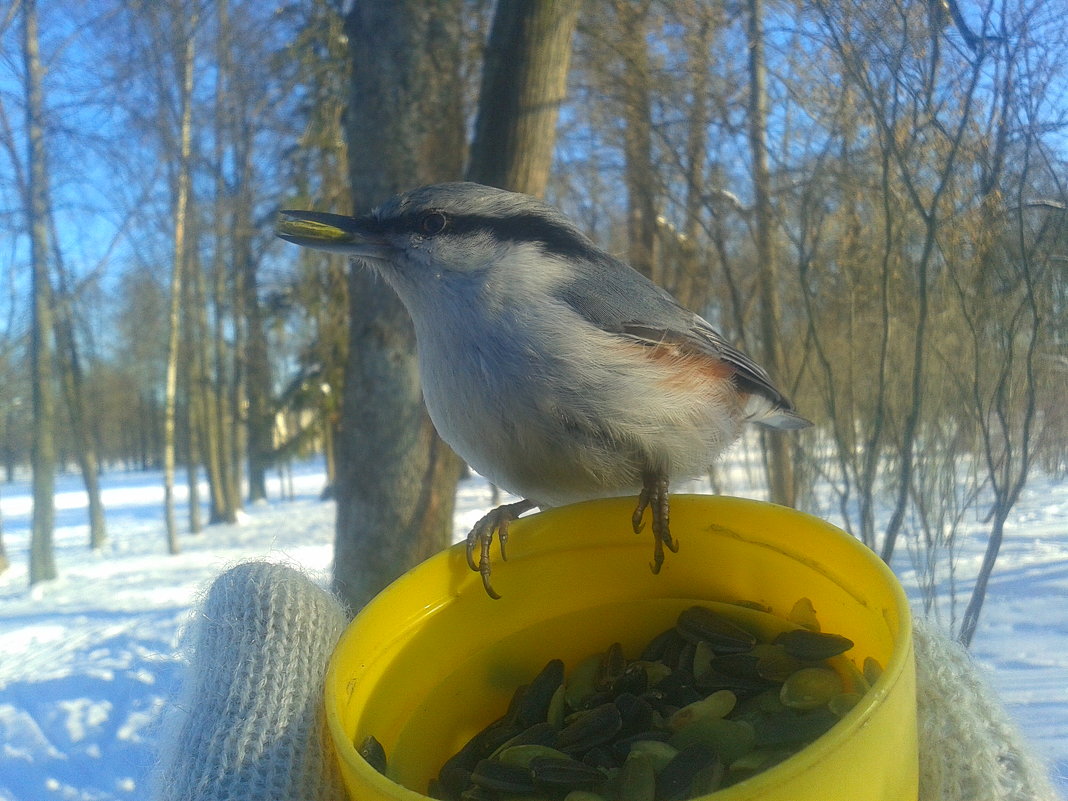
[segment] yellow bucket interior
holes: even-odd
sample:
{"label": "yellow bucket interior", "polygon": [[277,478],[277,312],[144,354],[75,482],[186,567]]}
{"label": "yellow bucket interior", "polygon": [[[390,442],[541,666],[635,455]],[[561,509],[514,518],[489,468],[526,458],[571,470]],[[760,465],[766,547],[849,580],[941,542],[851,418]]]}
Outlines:
{"label": "yellow bucket interior", "polygon": [[[336,648],[326,679],[325,700],[331,739],[351,798],[364,801],[419,800],[446,759],[505,710],[516,688],[528,682],[551,658],[563,659],[567,668],[618,641],[633,659],[652,637],[672,625],[678,613],[694,603],[751,601],[785,618],[800,598],[811,599],[823,630],[850,637],[855,646],[845,655],[859,668],[870,655],[884,667],[884,673],[859,704],[826,734],[778,766],[712,795],[716,800],[913,801],[918,797],[914,667],[909,609],[901,586],[882,561],[852,537],[818,518],[766,503],[725,497],[678,495],[671,499],[671,528],[680,548],[668,555],[658,576],[651,573],[652,536],[631,531],[632,499],[607,499],[551,510],[513,522],[505,562],[494,545],[493,585],[503,598],[495,601],[485,594],[479,576],[467,567],[464,545],[455,546],[417,566],[388,587],[357,615]],[[368,734],[379,740],[387,753],[391,780],[374,771],[355,750]]]}

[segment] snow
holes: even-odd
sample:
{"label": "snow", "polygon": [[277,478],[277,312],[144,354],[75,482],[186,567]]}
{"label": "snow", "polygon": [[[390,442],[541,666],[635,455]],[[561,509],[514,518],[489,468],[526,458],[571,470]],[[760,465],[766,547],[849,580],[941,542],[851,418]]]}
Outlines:
{"label": "snow", "polygon": [[[199,535],[182,534],[180,555],[167,556],[162,521],[162,482],[159,473],[112,473],[104,477],[109,543],[104,553],[90,553],[84,494],[76,475],[57,478],[55,543],[59,579],[27,588],[28,543],[32,498],[26,480],[0,485],[4,541],[12,567],[0,577],[0,801],[107,801],[144,798],[161,715],[182,676],[181,631],[199,597],[216,574],[239,561],[262,558],[299,565],[325,586],[328,582],[332,547],[334,504],[318,500],[325,479],[321,463],[297,466],[292,477],[293,498],[280,500],[282,481],[277,477],[268,488],[273,501],[250,508],[238,524],[208,527]],[[1036,476],[1012,514],[972,651],[1038,753],[1048,759],[1057,785],[1068,798],[1068,519],[1068,481]],[[455,519],[457,531],[464,532],[492,502],[489,487],[478,476],[461,483]],[[958,574],[967,578],[983,558],[982,519],[964,522]],[[906,587],[914,588],[916,577],[904,546],[894,564]],[[750,474],[736,467],[728,477],[732,493],[759,496],[746,490]],[[967,581],[960,581],[956,616],[962,612]],[[949,603],[942,603],[940,614],[951,614]]]}

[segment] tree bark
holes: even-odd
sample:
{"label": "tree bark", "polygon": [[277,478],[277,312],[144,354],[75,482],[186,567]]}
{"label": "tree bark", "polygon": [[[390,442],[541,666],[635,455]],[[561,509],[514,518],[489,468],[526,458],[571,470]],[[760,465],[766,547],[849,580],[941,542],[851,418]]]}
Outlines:
{"label": "tree bark", "polygon": [[618,44],[622,63],[621,90],[624,115],[623,147],[624,175],[627,197],[627,259],[632,267],[651,279],[661,283],[656,257],[658,186],[658,177],[653,165],[653,138],[651,68],[646,37],[648,23],[649,1],[636,3],[631,0],[612,0],[620,39]]}
{"label": "tree bark", "polygon": [[[74,436],[75,454],[86,490],[90,528],[90,549],[101,550],[107,541],[106,525],[99,478],[99,463],[96,444],[90,424],[84,389],[84,377],[74,332],[74,315],[69,285],[58,247],[58,238],[53,231],[60,302],[53,312],[58,365],[60,369],[61,382]],[[51,205],[47,203],[49,218]]]}
{"label": "tree bark", "polygon": [[[175,187],[173,260],[170,287],[169,330],[165,386],[164,431],[164,508],[168,553],[175,554],[180,552],[174,506],[176,416],[177,384],[180,354],[181,306],[183,279],[186,257],[187,212],[190,190],[190,169],[192,142],[192,105],[195,14],[185,27],[179,42],[179,59],[181,71],[179,96],[180,110],[179,149]],[[176,13],[173,20],[176,27],[185,24]]]}
{"label": "tree bark", "polygon": [[[388,287],[355,264],[349,276],[350,332],[338,453],[337,511],[333,587],[351,607],[358,608],[405,570],[451,542],[454,494],[462,463],[437,436],[422,403],[413,327],[400,301]],[[346,18],[352,73],[347,132],[354,208],[364,210],[414,185],[460,178],[463,159],[463,125],[459,71],[459,22],[462,4],[456,0],[429,5],[415,0],[376,0],[356,4]]]}
{"label": "tree bark", "polygon": [[[258,283],[256,259],[251,251],[251,241],[247,241],[247,251],[241,258],[244,268],[244,304],[246,316],[245,373],[247,400],[247,437],[246,444],[248,480],[248,502],[255,503],[266,499],[266,474],[272,459],[273,408],[271,398],[271,374],[263,312],[258,296]],[[251,219],[246,224],[251,227]],[[251,203],[248,211],[251,216]]]}
{"label": "tree bark", "polygon": [[565,98],[572,40],[580,4],[579,0],[499,0],[485,55],[478,117],[467,172],[467,180],[543,197],[547,188],[559,109]]}
{"label": "tree bark", "polygon": [[[356,265],[350,272],[350,335],[338,453],[337,521],[334,586],[350,605],[357,608],[401,572],[447,545],[452,537],[455,488],[463,463],[438,437],[423,407],[413,331],[408,315],[392,291]],[[464,150],[459,26],[462,4],[456,0],[428,6],[415,0],[388,2],[357,3],[346,21],[352,69],[352,107],[361,110],[348,116],[349,159],[354,205],[362,210],[412,186],[455,179],[461,175]],[[570,39],[577,11],[573,0],[551,3],[500,3],[492,47],[499,53],[487,60],[479,115],[481,135],[471,154],[471,178],[534,194],[543,193],[551,160],[556,115],[566,75],[566,56],[561,49]],[[489,108],[502,101],[507,112]]]}
{"label": "tree bark", "polygon": [[188,385],[191,422],[195,422],[200,455],[207,474],[209,498],[209,524],[231,522],[232,512],[228,512],[221,458],[222,444],[219,431],[219,398],[217,388],[210,379],[208,368],[214,348],[214,338],[207,319],[207,298],[205,289],[204,272],[199,260],[194,258],[190,264],[190,308],[187,322],[190,328],[189,380]]}
{"label": "tree bark", "polygon": [[54,522],[54,479],[56,456],[54,435],[55,415],[53,391],[52,296],[49,277],[46,172],[43,125],[42,68],[39,55],[36,0],[25,0],[23,4],[24,39],[24,56],[26,75],[26,103],[29,161],[27,207],[31,244],[32,282],[31,364],[32,370],[33,424],[32,462],[33,504],[29,568],[30,585],[57,577],[53,544]]}
{"label": "tree bark", "polygon": [[[783,358],[779,330],[778,274],[773,236],[774,221],[771,200],[771,181],[767,157],[767,111],[766,66],[764,54],[763,0],[748,0],[749,76],[749,142],[752,161],[754,200],[754,218],[760,306],[760,328],[763,366],[776,381],[783,381]],[[793,507],[795,500],[793,468],[787,440],[778,433],[764,434],[770,501]]]}
{"label": "tree bark", "polygon": [[[204,379],[208,382],[208,372],[214,373],[214,388],[203,393],[207,403],[205,412],[213,415],[215,421],[206,427],[207,431],[215,430],[215,444],[206,443],[213,453],[209,457],[208,466],[218,461],[218,487],[213,487],[210,522],[236,523],[241,501],[238,476],[240,461],[235,460],[236,407],[233,401],[236,371],[226,371],[226,363],[232,363],[226,344],[226,314],[227,300],[226,263],[224,242],[231,241],[226,200],[230,193],[223,168],[226,154],[225,131],[232,125],[229,100],[231,76],[230,5],[226,0],[216,0],[216,29],[219,33],[216,48],[219,76],[216,82],[215,107],[215,140],[214,145],[215,173],[213,229],[216,245],[211,268],[211,305],[215,313],[215,325],[211,333],[211,349],[205,360]],[[236,329],[238,325],[235,311],[232,317]]]}

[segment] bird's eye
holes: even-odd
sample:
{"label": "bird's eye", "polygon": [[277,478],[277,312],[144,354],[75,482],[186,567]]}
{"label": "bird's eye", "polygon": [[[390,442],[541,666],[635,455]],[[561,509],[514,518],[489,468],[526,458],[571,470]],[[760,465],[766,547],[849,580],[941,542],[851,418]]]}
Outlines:
{"label": "bird's eye", "polygon": [[444,214],[436,211],[432,211],[423,216],[420,222],[420,228],[423,234],[431,236],[441,233],[447,226],[448,220]]}

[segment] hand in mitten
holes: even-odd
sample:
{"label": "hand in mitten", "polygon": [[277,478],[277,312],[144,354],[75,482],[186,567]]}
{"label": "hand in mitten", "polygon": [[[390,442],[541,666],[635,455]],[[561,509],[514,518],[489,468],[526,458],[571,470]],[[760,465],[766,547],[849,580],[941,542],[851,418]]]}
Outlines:
{"label": "hand in mitten", "polygon": [[321,692],[327,663],[348,619],[339,601],[295,569],[279,564],[247,563],[228,570],[213,582],[193,623],[191,656],[182,691],[167,719],[153,797],[161,801],[344,801],[346,797],[325,727]]}
{"label": "hand in mitten", "polygon": [[[156,798],[189,801],[342,801],[346,798],[323,721],[322,690],[327,662],[347,619],[339,602],[299,572],[283,565],[248,563],[231,569],[214,581],[195,624],[194,649],[184,689],[161,757]],[[1002,706],[984,685],[967,652],[926,625],[918,622],[915,628],[920,762],[920,801],[1056,801],[1057,797],[1040,762],[1032,755]]]}
{"label": "hand in mitten", "polygon": [[920,801],[1057,801],[1058,797],[1048,777],[1048,770],[1032,752],[992,690],[985,684],[969,654],[957,643],[940,634],[925,621],[917,620],[914,625],[917,680],[918,735],[920,754]]}

